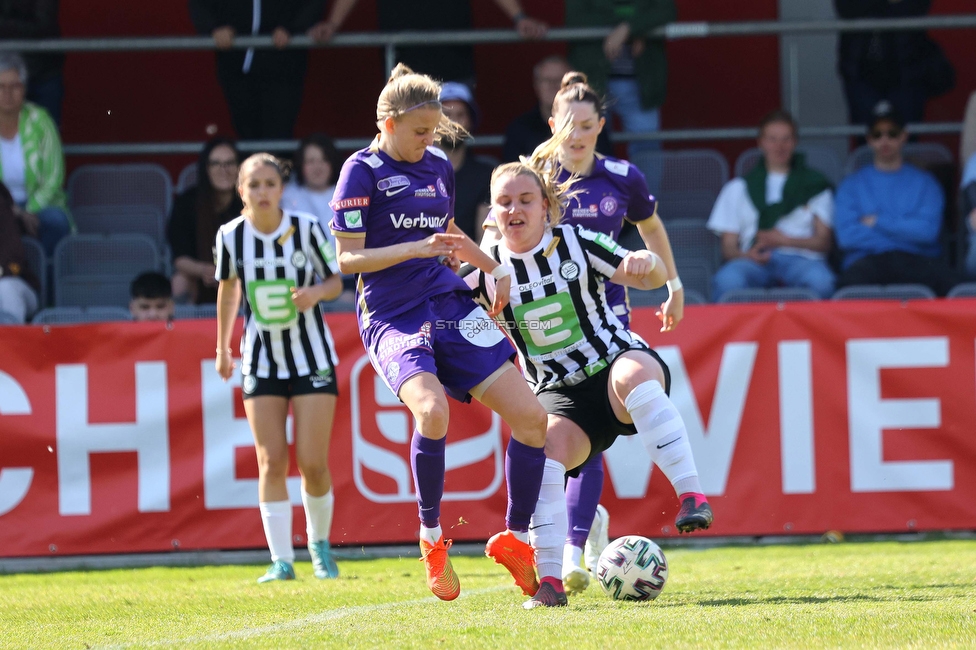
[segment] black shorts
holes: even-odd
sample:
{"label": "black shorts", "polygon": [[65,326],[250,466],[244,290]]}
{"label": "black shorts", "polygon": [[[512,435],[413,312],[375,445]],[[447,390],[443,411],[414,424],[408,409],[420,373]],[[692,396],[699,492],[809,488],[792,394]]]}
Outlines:
{"label": "black shorts", "polygon": [[[618,436],[625,436],[637,433],[635,425],[620,422],[613,412],[608,393],[609,376],[613,363],[577,385],[550,390],[544,390],[538,394],[538,398],[547,413],[564,417],[578,425],[590,440],[591,450],[585,461],[578,466],[567,471],[567,476],[578,476],[580,467],[593,457],[610,447]],[[661,366],[665,377],[664,391],[669,395],[671,379],[669,368],[652,348],[639,349],[652,356]]]}
{"label": "black shorts", "polygon": [[243,400],[259,396],[277,396],[288,398],[300,395],[317,394],[329,394],[338,396],[338,390],[336,374],[332,368],[318,371],[318,373],[292,379],[262,378],[252,374],[244,376],[242,383]]}

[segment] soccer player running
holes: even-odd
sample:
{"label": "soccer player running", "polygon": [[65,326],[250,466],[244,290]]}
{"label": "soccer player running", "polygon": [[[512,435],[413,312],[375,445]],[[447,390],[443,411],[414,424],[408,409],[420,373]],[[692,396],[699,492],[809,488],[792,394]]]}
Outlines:
{"label": "soccer player running", "polygon": [[[334,504],[328,454],[337,397],[336,358],[331,335],[319,309],[319,301],[335,299],[343,290],[333,249],[314,216],[280,209],[283,181],[281,162],[267,153],[254,154],[241,165],[237,186],[244,205],[243,214],[220,228],[216,240],[216,277],[218,281],[216,370],[226,382],[235,369],[230,342],[242,295],[245,309],[244,330],[240,345],[244,408],[254,438],[259,470],[258,486],[261,517],[273,562],[258,583],[293,579],[292,509],[286,485],[289,461],[286,422],[290,404],[293,409],[296,456],[302,479],[302,498],[305,511],[309,549],[316,578],[336,578],[339,573],[328,542]],[[313,284],[316,275],[323,281]]]}
{"label": "soccer player running", "polygon": [[573,191],[574,178],[559,182],[560,170],[546,159],[576,127],[568,117],[552,139],[538,148],[531,160],[497,167],[491,181],[492,210],[502,239],[489,249],[494,260],[515,270],[511,288],[496,286],[485,272],[467,274],[467,281],[479,299],[498,301],[497,291],[510,290],[510,301],[500,316],[515,342],[523,372],[549,414],[544,479],[529,531],[542,582],[538,592],[524,607],[566,605],[563,580],[563,548],[569,523],[563,475],[583,465],[611,445],[618,435],[638,435],[656,465],[662,469],[682,498],[699,500],[710,524],[712,516],[703,495],[684,423],[668,395],[670,374],[661,358],[623,325],[608,301],[609,282],[646,290],[663,285],[670,273],[660,256],[647,250],[628,252],[606,234],[559,222]]}
{"label": "soccer player running", "polygon": [[[587,83],[585,74],[571,71],[565,75],[555,99],[549,124],[552,129],[564,121],[572,125],[572,131],[555,152],[556,182],[564,182],[575,175],[576,180],[562,222],[583,227],[618,239],[625,219],[635,224],[646,247],[658,255],[667,273],[668,298],[657,313],[662,322],[661,332],[672,331],[683,318],[684,294],[664,225],[658,215],[656,200],[649,194],[645,176],[629,162],[596,154],[596,143],[605,123],[603,101]],[[567,478],[566,488],[569,517],[569,531],[564,553],[564,583],[571,594],[586,589],[590,581],[589,573],[579,566],[585,545],[585,564],[594,575],[600,553],[607,543],[608,514],[605,508],[598,506],[604,482],[603,453],[597,453]],[[682,533],[708,528],[713,516],[702,495],[682,494],[675,527]],[[606,298],[611,310],[625,328],[630,326],[630,309],[625,286],[614,282],[605,284]],[[485,221],[486,233],[481,247],[486,248],[499,239],[493,211]]]}
{"label": "soccer player running", "polygon": [[376,119],[380,133],[369,147],[353,154],[343,166],[333,199],[332,231],[336,236],[340,271],[357,274],[357,313],[361,336],[375,371],[413,414],[417,427],[412,436],[410,457],[419,505],[421,551],[431,592],[445,601],[460,595],[459,580],[451,565],[440,522],[440,505],[444,489],[446,437],[449,417],[448,396],[465,403],[473,397],[499,414],[513,430],[506,452],[508,491],[507,530],[492,537],[486,552],[512,571],[524,593],[535,593],[538,587],[527,530],[539,493],[545,460],[546,413],[510,359],[514,356],[510,343],[472,298],[469,289],[453,270],[462,259],[496,278],[503,289],[490,311],[496,315],[507,302],[510,271],[487,256],[453,222],[454,174],[445,154],[431,145],[440,137],[458,137],[464,130],[443,115],[439,100],[439,84],[399,63],[378,98]]}

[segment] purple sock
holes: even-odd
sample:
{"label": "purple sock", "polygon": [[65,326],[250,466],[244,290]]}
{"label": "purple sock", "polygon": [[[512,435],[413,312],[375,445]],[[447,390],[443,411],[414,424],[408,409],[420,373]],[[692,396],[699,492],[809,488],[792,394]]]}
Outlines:
{"label": "purple sock", "polygon": [[441,499],[443,495],[445,471],[445,457],[446,437],[436,440],[422,437],[418,432],[414,430],[411,442],[411,464],[413,472],[415,487],[418,499],[420,520],[426,528],[432,528],[439,525]]}
{"label": "purple sock", "polygon": [[566,486],[566,496],[569,528],[567,541],[574,546],[583,548],[595,516],[597,506],[601,497],[604,480],[603,454],[596,455],[580,467],[579,476],[568,478]]}
{"label": "purple sock", "polygon": [[508,483],[508,509],[506,517],[507,529],[527,533],[531,516],[534,512],[539,496],[546,459],[544,448],[530,447],[511,438],[506,453],[506,475]]}

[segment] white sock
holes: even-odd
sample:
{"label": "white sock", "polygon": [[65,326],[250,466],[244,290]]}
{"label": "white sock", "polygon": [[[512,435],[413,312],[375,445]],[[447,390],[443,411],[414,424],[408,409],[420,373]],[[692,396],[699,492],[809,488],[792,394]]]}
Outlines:
{"label": "white sock", "polygon": [[529,531],[530,542],[536,553],[536,563],[540,578],[551,577],[562,580],[563,548],[568,530],[568,516],[564,488],[565,467],[560,463],[552,459],[546,459],[542,483],[535,511],[530,520]]}
{"label": "white sock", "polygon": [[640,384],[630,392],[625,401],[625,406],[633,419],[639,436],[654,463],[664,472],[678,495],[688,492],[702,492],[697,470],[684,423],[678,411],[658,381],[652,380]]}
{"label": "white sock", "polygon": [[329,541],[334,507],[334,496],[332,488],[325,495],[316,497],[309,494],[303,488],[302,497],[306,518],[306,531],[309,542],[322,541]]}
{"label": "white sock", "polygon": [[563,555],[563,573],[564,575],[573,568],[581,567],[581,561],[583,549],[570,544],[565,544]]}
{"label": "white sock", "polygon": [[290,501],[278,501],[276,502],[261,502],[259,505],[263,526],[273,562],[280,560],[293,564],[295,556],[292,540],[292,507]]}
{"label": "white sock", "polygon": [[442,535],[442,529],[440,525],[433,528],[427,528],[421,524],[420,533],[420,539],[425,541],[432,546],[435,545]]}

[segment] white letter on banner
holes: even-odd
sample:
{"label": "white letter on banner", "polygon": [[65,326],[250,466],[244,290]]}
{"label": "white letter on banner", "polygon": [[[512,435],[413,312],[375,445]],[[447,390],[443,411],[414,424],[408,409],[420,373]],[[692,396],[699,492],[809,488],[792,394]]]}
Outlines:
{"label": "white letter on banner", "polygon": [[[32,467],[25,468],[0,468],[0,517],[12,510],[23,501],[31,485],[34,471]],[[32,411],[28,397],[19,383],[12,377],[0,370],[0,416],[9,415],[30,415]]]}
{"label": "white letter on banner", "polygon": [[814,493],[815,489],[814,439],[812,389],[811,347],[810,341],[780,341],[778,347],[781,453],[782,469],[782,488],[784,494]]}
{"label": "white letter on banner", "polygon": [[[240,447],[254,448],[254,440],[246,418],[236,418],[234,402],[235,388],[241,386],[241,376],[239,370],[225,383],[215,371],[212,360],[202,360],[201,365],[201,374],[204,452],[204,506],[209,510],[243,508],[257,508],[259,503],[257,479],[237,479],[236,474],[236,449]],[[289,498],[292,505],[301,505],[301,477],[288,477],[287,484]],[[291,416],[285,425],[288,442],[292,440]]]}
{"label": "white letter on banner", "polygon": [[924,399],[881,399],[880,370],[886,368],[944,367],[948,365],[948,340],[944,337],[920,337],[916,338],[867,339],[846,341],[847,361],[851,481],[852,492],[872,492],[952,490],[954,482],[952,461],[883,461],[883,429],[897,429],[937,428],[941,426],[940,400],[936,398]]}
{"label": "white letter on banner", "polygon": [[[671,374],[671,399],[683,418],[695,459],[704,493],[717,497],[724,494],[758,347],[757,343],[729,343],[724,348],[711,410],[707,435],[693,389],[679,349],[675,346],[664,346],[655,349],[668,366]],[[619,437],[604,455],[617,498],[643,498],[646,494],[652,466],[649,456],[636,436]]]}
{"label": "white letter on banner", "polygon": [[170,464],[169,460],[167,374],[165,362],[137,362],[135,368],[136,422],[89,424],[87,366],[82,364],[60,365],[56,367],[56,427],[59,480],[59,511],[61,515],[91,515],[91,483],[89,454],[106,452],[136,452],[138,477],[138,512],[167,512],[170,507]]}

